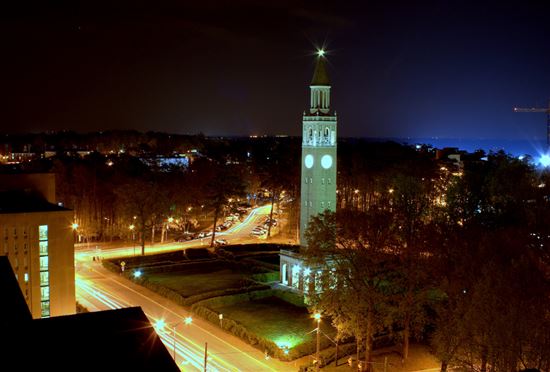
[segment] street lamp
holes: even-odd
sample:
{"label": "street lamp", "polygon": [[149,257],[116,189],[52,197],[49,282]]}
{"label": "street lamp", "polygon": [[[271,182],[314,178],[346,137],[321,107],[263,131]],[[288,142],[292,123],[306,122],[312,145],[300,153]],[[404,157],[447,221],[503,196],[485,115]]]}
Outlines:
{"label": "street lamp", "polygon": [[[176,343],[176,327],[182,322],[178,322],[174,324],[173,324],[172,328],[173,336],[173,355],[174,361],[176,364],[177,365]],[[192,322],[192,317],[189,316],[184,318],[183,323],[186,325],[190,325]]]}
{"label": "street lamp", "polygon": [[132,223],[129,227],[130,231],[132,231],[132,237],[133,245],[134,257],[135,255],[135,231],[134,233],[135,225],[133,224]]}
{"label": "street lamp", "polygon": [[316,371],[319,371],[320,365],[320,328],[321,314],[316,312],[313,316],[313,318],[317,321],[316,336]]}

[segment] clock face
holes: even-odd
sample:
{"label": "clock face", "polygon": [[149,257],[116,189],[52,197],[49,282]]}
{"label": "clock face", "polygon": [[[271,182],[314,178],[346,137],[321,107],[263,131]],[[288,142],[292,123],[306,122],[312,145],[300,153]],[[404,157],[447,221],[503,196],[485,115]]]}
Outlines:
{"label": "clock face", "polygon": [[314,159],[313,155],[309,154],[305,156],[304,163],[307,169],[308,168],[312,168],[312,167],[314,163]]}
{"label": "clock face", "polygon": [[326,154],[326,155],[323,156],[321,160],[321,164],[324,169],[329,169],[332,165],[333,161],[331,155]]}

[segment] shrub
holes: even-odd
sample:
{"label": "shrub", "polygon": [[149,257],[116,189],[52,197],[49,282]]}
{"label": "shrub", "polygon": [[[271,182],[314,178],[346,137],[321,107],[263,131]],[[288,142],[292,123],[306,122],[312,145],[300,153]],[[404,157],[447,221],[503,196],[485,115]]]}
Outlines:
{"label": "shrub", "polygon": [[185,250],[185,254],[188,259],[191,260],[204,259],[208,259],[212,258],[212,256],[210,252],[207,248],[190,248]]}
{"label": "shrub", "polygon": [[273,272],[261,273],[255,274],[251,276],[251,279],[258,282],[263,282],[263,283],[267,282],[271,282],[278,281],[279,279],[279,274],[278,270]]}

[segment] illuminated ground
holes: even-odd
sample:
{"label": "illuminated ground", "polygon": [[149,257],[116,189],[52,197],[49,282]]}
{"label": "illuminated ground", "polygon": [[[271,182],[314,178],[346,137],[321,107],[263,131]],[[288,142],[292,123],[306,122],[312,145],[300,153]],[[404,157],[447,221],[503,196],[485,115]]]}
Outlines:
{"label": "illuminated ground", "polygon": [[[310,341],[314,342],[315,336],[311,331],[316,328],[316,324],[308,312],[306,308],[295,306],[276,297],[269,297],[251,301],[243,302],[228,306],[213,307],[213,310],[223,313],[226,317],[237,321],[242,324],[249,330],[259,335],[272,340],[281,347],[285,346],[291,348],[299,344]],[[330,335],[334,331],[326,324],[322,324],[321,330]]]}

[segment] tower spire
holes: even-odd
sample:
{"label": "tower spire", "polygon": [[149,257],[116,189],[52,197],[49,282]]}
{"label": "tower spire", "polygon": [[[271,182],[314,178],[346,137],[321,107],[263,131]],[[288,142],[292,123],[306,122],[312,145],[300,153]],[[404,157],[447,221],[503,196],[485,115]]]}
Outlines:
{"label": "tower spire", "polygon": [[330,81],[327,73],[325,51],[321,48],[317,53],[317,57],[316,64],[312,80],[310,84],[311,95],[310,100],[310,114],[315,115],[323,114],[322,115],[330,114]]}
{"label": "tower spire", "polygon": [[330,82],[327,71],[326,66],[326,57],[324,57],[325,53],[324,49],[320,49],[317,53],[317,57],[316,64],[312,80],[310,86],[330,86]]}

